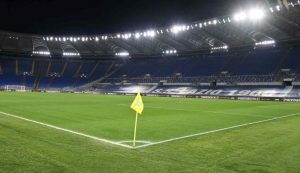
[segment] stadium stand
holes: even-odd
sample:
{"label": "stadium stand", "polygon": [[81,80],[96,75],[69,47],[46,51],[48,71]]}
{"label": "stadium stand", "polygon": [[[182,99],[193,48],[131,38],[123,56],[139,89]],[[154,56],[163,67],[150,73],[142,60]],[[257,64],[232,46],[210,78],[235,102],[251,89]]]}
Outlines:
{"label": "stadium stand", "polygon": [[194,94],[201,89],[208,89],[230,91],[238,90],[237,95],[241,90],[254,91],[266,90],[275,92],[274,96],[292,96],[299,97],[297,88],[300,84],[300,49],[299,45],[300,35],[299,22],[300,10],[300,4],[292,4],[289,8],[277,7],[272,7],[268,10],[261,13],[269,16],[253,23],[253,20],[240,22],[238,14],[231,16],[225,16],[196,22],[185,25],[180,25],[141,32],[106,34],[95,36],[80,36],[76,37],[62,36],[46,36],[15,33],[0,31],[0,86],[14,85],[25,86],[27,90],[44,91],[119,93],[126,94],[134,93],[137,89],[149,94],[174,94],[181,94],[186,92]]}
{"label": "stadium stand", "polygon": [[[260,50],[248,52],[212,54],[199,55],[190,57],[188,56],[155,58],[145,59],[131,59],[126,61],[122,61],[123,67],[118,70],[111,76],[102,81],[102,83],[158,83],[162,81],[170,83],[210,83],[214,82],[231,84],[242,83],[282,82],[284,78],[292,78],[295,82],[299,80],[299,66],[300,62],[298,56],[299,48],[288,49],[278,49]],[[109,69],[113,71],[115,67],[110,66],[116,61],[102,62],[98,60],[70,60],[72,61],[44,59],[44,61],[31,59],[5,58],[1,58],[1,85],[23,85],[33,89],[39,89],[73,87],[80,86],[96,80],[104,76]],[[281,74],[281,69],[290,69],[290,73]],[[274,71],[275,68],[280,70]]]}

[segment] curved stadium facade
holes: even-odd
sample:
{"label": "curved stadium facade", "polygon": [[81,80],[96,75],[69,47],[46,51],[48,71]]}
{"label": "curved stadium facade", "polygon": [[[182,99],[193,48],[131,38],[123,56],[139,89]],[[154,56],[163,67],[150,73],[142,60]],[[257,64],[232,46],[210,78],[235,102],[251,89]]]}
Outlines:
{"label": "curved stadium facade", "polygon": [[[241,99],[299,101],[300,95],[300,16],[299,3],[293,3],[288,9],[276,6],[265,9],[250,9],[231,16],[224,16],[182,25],[177,25],[170,27],[123,33],[81,36],[49,36],[4,32],[0,32],[0,85],[3,90],[19,90],[20,88],[32,91],[79,92],[114,94],[132,94],[140,91],[146,95],[184,97],[218,98]],[[251,17],[253,11],[262,15],[255,18]]]}

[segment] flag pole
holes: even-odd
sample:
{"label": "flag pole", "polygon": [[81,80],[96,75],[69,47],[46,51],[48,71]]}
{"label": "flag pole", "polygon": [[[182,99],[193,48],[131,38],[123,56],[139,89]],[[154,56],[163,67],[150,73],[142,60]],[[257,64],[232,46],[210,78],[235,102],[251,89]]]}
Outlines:
{"label": "flag pole", "polygon": [[138,116],[138,112],[136,112],[136,118],[135,123],[134,136],[133,144],[133,148],[135,148],[136,144],[136,136],[137,126]]}

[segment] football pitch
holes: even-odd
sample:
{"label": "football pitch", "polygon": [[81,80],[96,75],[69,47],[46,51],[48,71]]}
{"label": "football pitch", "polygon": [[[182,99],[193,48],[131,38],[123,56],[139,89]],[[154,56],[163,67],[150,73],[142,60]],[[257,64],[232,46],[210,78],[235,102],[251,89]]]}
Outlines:
{"label": "football pitch", "polygon": [[174,98],[143,97],[145,106],[144,114],[139,116],[137,136],[138,145],[135,150],[131,149],[132,144],[135,113],[130,109],[130,105],[134,98],[129,96],[119,96],[76,94],[24,93],[17,93],[1,92],[0,97],[0,172],[81,172],[298,172],[300,168],[300,103],[268,102],[221,100],[213,100]]}

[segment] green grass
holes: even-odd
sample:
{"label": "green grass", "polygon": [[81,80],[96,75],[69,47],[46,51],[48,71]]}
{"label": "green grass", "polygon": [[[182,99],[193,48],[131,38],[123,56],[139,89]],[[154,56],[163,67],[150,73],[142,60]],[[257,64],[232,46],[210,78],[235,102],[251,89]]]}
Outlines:
{"label": "green grass", "polygon": [[[296,116],[274,121],[211,134],[157,145],[136,150],[132,150],[99,142],[91,139],[49,128],[0,114],[0,172],[136,172],[300,172],[300,116]],[[144,97],[145,107],[144,114],[139,117],[138,132],[138,140],[144,140],[154,142],[187,135],[204,132],[296,113],[300,113],[300,104],[296,103],[214,100]],[[30,119],[114,141],[132,140],[135,114],[129,107],[133,97],[119,96],[62,94],[27,93],[0,93],[0,111],[21,116]]]}

